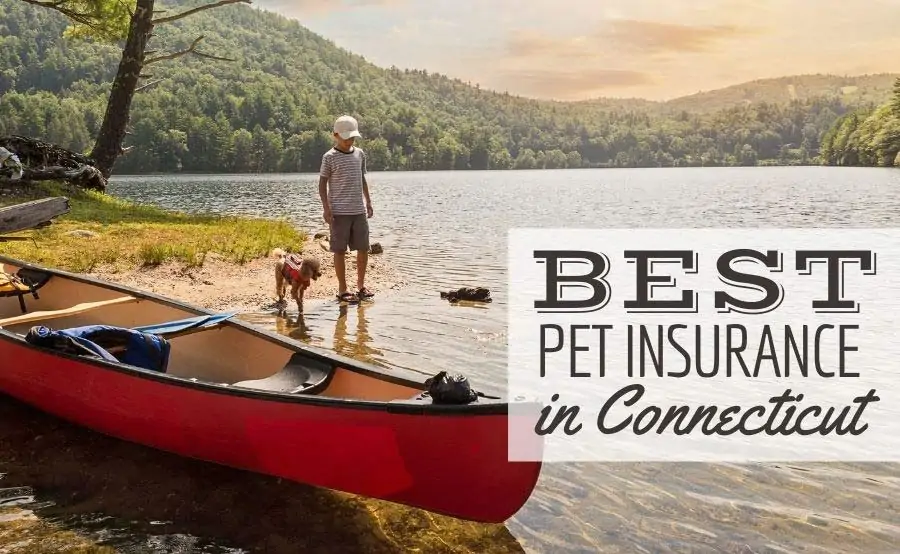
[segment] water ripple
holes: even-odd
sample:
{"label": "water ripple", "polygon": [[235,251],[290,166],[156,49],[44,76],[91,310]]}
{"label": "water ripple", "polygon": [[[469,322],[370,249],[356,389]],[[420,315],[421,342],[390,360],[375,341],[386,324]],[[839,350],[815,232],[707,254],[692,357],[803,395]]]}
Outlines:
{"label": "water ripple", "polygon": [[[383,173],[372,174],[375,216],[371,221],[372,234],[412,286],[401,295],[379,297],[371,306],[341,313],[327,304],[312,309],[305,317],[309,330],[304,339],[319,346],[331,347],[390,368],[400,368],[430,375],[442,369],[465,372],[477,388],[500,391],[506,387],[506,236],[511,227],[653,228],[742,227],[897,227],[900,222],[900,172],[883,169],[811,168],[753,168],[482,172]],[[523,510],[507,525],[528,552],[726,552],[746,554],[768,552],[892,552],[900,542],[900,472],[895,464],[778,464],[554,464],[546,466],[535,494]],[[112,194],[181,210],[283,217],[310,231],[322,229],[316,175],[261,175],[257,176],[117,177],[110,184]],[[491,288],[494,303],[475,307],[453,306],[439,298],[438,291],[476,285]],[[285,328],[270,315],[247,314],[260,324]]]}

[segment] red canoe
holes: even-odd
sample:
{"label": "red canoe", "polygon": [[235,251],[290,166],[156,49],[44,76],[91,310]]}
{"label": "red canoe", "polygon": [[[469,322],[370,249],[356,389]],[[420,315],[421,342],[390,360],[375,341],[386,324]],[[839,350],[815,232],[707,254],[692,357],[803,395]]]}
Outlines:
{"label": "red canoe", "polygon": [[[146,292],[1,257],[7,274],[19,274],[27,286],[0,288],[0,391],[63,419],[111,436],[193,458],[327,488],[382,499],[472,521],[500,523],[514,515],[532,494],[541,469],[541,462],[508,462],[508,422],[513,404],[485,395],[468,404],[439,404],[427,395],[426,383],[318,349],[231,318]],[[76,336],[78,331],[100,325],[148,339],[163,337],[167,355],[163,366],[147,366],[153,359],[126,336],[104,333]],[[92,355],[84,346],[103,346]],[[538,406],[528,405],[527,414],[536,414]],[[537,435],[531,448],[543,448]]]}

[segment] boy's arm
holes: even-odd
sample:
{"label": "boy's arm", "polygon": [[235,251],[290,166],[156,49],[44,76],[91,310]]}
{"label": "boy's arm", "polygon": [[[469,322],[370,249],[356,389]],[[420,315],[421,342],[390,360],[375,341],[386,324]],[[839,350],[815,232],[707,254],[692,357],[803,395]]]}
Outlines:
{"label": "boy's arm", "polygon": [[323,207],[328,208],[327,188],[328,178],[320,175],[319,182],[319,191],[320,199],[322,203]]}
{"label": "boy's arm", "polygon": [[367,213],[370,218],[373,214],[373,209],[369,189],[367,178],[367,154],[363,151],[362,175],[363,191],[367,209]]}
{"label": "boy's arm", "polygon": [[328,182],[331,172],[331,168],[327,157],[323,155],[322,163],[320,168],[319,193],[323,208],[323,215],[326,222],[330,225],[330,208],[327,191]]}
{"label": "boy's arm", "polygon": [[367,207],[371,208],[372,204],[367,179],[364,174],[362,179],[363,183],[363,191],[365,200]]}

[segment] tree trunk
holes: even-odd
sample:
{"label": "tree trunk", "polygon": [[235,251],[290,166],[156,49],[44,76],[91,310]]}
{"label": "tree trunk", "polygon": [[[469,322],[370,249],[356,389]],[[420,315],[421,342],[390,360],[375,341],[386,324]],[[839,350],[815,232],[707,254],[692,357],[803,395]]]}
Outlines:
{"label": "tree trunk", "polygon": [[128,35],[116,76],[113,83],[103,122],[91,155],[97,168],[105,178],[109,178],[116,160],[123,151],[122,146],[126,133],[132,102],[144,63],[146,46],[153,29],[153,16],[155,0],[137,0],[136,8],[130,24]]}

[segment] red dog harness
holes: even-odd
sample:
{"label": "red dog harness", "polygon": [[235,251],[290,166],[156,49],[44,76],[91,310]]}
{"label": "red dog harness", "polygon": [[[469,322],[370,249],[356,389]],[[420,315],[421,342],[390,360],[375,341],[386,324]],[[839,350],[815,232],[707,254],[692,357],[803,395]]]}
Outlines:
{"label": "red dog harness", "polygon": [[296,254],[288,254],[285,258],[285,263],[282,270],[282,274],[289,282],[294,283],[299,282],[304,288],[308,288],[312,284],[309,278],[303,276],[301,272],[302,261]]}

